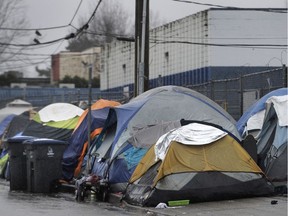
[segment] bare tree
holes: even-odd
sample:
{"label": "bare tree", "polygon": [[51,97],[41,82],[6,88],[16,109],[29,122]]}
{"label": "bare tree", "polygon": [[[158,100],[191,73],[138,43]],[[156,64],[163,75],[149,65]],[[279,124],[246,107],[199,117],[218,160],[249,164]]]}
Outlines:
{"label": "bare tree", "polygon": [[24,48],[12,46],[12,44],[20,41],[21,39],[27,32],[20,30],[27,26],[27,22],[25,18],[25,8],[22,2],[18,0],[0,0],[0,65],[7,63],[20,52]]}
{"label": "bare tree", "polygon": [[[75,39],[71,40],[66,48],[71,51],[82,51],[90,47],[103,45],[103,44],[111,42],[116,36],[122,36],[131,33],[132,29],[130,24],[131,18],[128,13],[124,10],[123,6],[117,1],[111,0],[109,1],[103,1],[100,6],[96,12],[94,19],[89,24],[89,28],[79,37]],[[83,18],[82,16],[80,22],[83,26],[88,18]]]}

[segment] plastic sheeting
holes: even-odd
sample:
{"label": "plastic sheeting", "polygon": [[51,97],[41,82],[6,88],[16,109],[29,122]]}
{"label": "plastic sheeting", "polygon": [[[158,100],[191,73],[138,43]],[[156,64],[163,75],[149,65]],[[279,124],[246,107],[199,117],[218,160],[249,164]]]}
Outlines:
{"label": "plastic sheeting", "polygon": [[227,135],[227,133],[217,128],[207,125],[200,124],[196,123],[192,123],[177,129],[173,130],[169,132],[160,137],[155,146],[155,153],[156,157],[155,160],[157,161],[158,159],[162,160],[165,158],[166,152],[172,140],[173,141],[179,142],[186,145],[202,145],[209,144],[220,139],[226,135]]}
{"label": "plastic sheeting", "polygon": [[266,103],[269,104],[273,103],[274,107],[275,110],[278,117],[279,125],[279,126],[283,127],[284,126],[288,126],[288,119],[287,115],[288,111],[288,95],[283,95],[285,96],[274,96],[268,99]]}
{"label": "plastic sheeting", "polygon": [[38,112],[41,120],[42,122],[46,122],[55,121],[55,122],[64,121],[73,118],[77,116],[81,116],[81,114],[85,111],[80,108],[74,105],[67,103],[54,103],[45,107]]}

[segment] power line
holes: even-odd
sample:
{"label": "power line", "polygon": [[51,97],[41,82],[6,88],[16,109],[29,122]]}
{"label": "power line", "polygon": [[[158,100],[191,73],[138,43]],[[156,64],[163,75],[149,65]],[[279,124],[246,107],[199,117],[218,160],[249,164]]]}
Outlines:
{"label": "power line", "polygon": [[[73,38],[77,36],[89,27],[89,23],[91,22],[95,15],[97,10],[99,7],[102,1],[103,0],[99,0],[99,1],[94,10],[92,14],[86,23],[79,29],[78,29],[76,33],[71,33],[67,35],[64,37],[49,41],[36,43],[34,44],[24,44],[8,43],[4,43],[0,42],[0,45],[5,46],[23,47],[27,47],[51,44],[59,42],[63,40],[68,40]],[[82,2],[83,1],[81,1],[77,8],[76,12],[75,12],[73,17],[71,21],[73,21],[74,17],[76,14]],[[66,25],[66,27],[69,26],[75,27],[69,24],[70,25]],[[42,30],[39,28],[37,29],[32,29],[35,30]],[[11,30],[14,28],[8,28]],[[33,30],[31,29],[25,29],[28,30]],[[44,29],[48,29],[46,28],[41,28]],[[6,29],[8,29],[7,27]],[[18,30],[20,30],[19,28]],[[22,28],[21,30],[23,30]]]}
{"label": "power line", "polygon": [[248,48],[265,48],[263,47],[272,48],[287,48],[288,46],[287,44],[230,44],[212,43],[204,43],[198,42],[182,41],[178,41],[172,40],[174,41],[169,41],[153,40],[154,43],[161,44],[169,44],[167,43],[174,44],[182,44],[199,45],[212,46],[227,47],[231,47]]}
{"label": "power line", "polygon": [[23,28],[19,29],[21,28],[4,27],[0,27],[0,30],[5,30],[20,31],[34,31],[39,30],[37,31],[44,30],[51,30],[55,29],[66,28],[70,26],[68,25],[63,25],[59,26],[48,27],[38,28]]}
{"label": "power line", "polygon": [[191,39],[200,40],[205,39],[222,40],[285,40],[283,39],[287,40],[287,37],[204,37],[192,37],[174,36],[150,36],[150,39],[175,39]]}
{"label": "power line", "polygon": [[283,9],[279,9],[263,8],[246,8],[230,6],[226,6],[215,4],[206,3],[202,3],[194,1],[186,0],[171,0],[174,1],[182,3],[186,3],[200,5],[205,6],[216,7],[224,9],[237,9],[241,10],[241,9],[245,10],[249,10],[262,11],[266,12],[283,13],[287,13],[287,8]]}
{"label": "power line", "polygon": [[[215,4],[203,3],[193,1],[181,0],[171,0],[173,1],[185,3],[189,3],[194,4],[205,6],[210,6],[214,7],[227,8],[226,6],[219,5]],[[233,7],[228,7],[231,8],[235,8]]]}
{"label": "power line", "polygon": [[71,25],[75,17],[79,10],[83,0],[80,0],[80,1],[76,10],[69,24],[70,25]]}

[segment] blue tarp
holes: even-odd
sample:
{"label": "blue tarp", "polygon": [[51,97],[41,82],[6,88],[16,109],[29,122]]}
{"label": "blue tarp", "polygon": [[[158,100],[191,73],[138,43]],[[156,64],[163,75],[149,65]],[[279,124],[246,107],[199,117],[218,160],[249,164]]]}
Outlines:
{"label": "blue tarp", "polygon": [[[68,179],[69,180],[73,178],[74,172],[75,169],[78,163],[78,159],[81,154],[84,144],[88,139],[87,127],[88,123],[88,115],[86,115],[80,126],[74,131],[70,138],[68,142],[69,144],[64,153],[63,156],[62,166],[63,170],[63,175],[64,179]],[[103,127],[106,120],[109,112],[109,108],[108,107],[96,110],[91,110],[91,132],[98,128],[102,128]]]}

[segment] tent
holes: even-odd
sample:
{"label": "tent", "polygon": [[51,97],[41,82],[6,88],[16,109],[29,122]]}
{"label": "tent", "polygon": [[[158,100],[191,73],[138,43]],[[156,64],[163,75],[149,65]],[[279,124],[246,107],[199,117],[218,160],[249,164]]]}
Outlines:
{"label": "tent", "polygon": [[15,114],[11,114],[7,116],[0,122],[0,177],[4,177],[4,174],[6,169],[8,158],[8,151],[6,150],[6,146],[4,145],[3,138],[5,136],[7,129],[8,126],[15,116]]}
{"label": "tent", "polygon": [[156,144],[152,146],[139,163],[130,179],[127,187],[123,196],[123,200],[133,205],[148,206],[155,206],[161,203],[168,203],[172,201],[188,200],[190,202],[198,202],[246,197],[254,196],[267,195],[273,193],[273,188],[253,159],[249,155],[241,146],[239,142],[230,133],[209,125],[197,123],[190,123],[179,128],[172,130],[160,137]]}
{"label": "tent", "polygon": [[258,163],[259,165],[270,180],[276,185],[287,185],[287,154],[288,132],[288,119],[287,115],[288,111],[288,95],[284,95],[282,96],[274,96],[270,98],[266,101],[266,108],[265,115],[262,128],[260,133],[258,137],[257,146]]}
{"label": "tent", "polygon": [[[105,162],[96,163],[92,165],[92,170],[99,170],[98,167],[106,167],[103,178],[107,178],[112,192],[119,192],[124,190],[130,177],[139,161],[143,156],[151,145],[155,143],[161,135],[167,132],[167,130],[180,126],[179,121],[182,119],[207,122],[220,126],[223,130],[228,131],[237,138],[241,139],[239,134],[235,126],[236,122],[223,108],[205,96],[197,92],[187,88],[176,86],[164,86],[158,88],[152,89],[138,96],[127,103],[111,109],[108,116],[109,120],[107,123],[112,127],[114,124],[114,130],[110,130],[113,135],[108,142],[104,141],[98,145],[100,149],[106,149],[106,152],[101,152],[100,157],[105,155]],[[142,140],[144,136],[137,136],[142,133],[149,133],[149,127],[151,132],[155,130],[155,135],[149,140]],[[98,154],[97,147],[93,153]],[[99,157],[96,161],[101,161]]]}
{"label": "tent", "polygon": [[15,99],[15,100],[10,102],[5,105],[7,106],[1,109],[0,110],[0,122],[6,117],[9,115],[13,114],[15,115],[19,115],[24,112],[29,110],[33,109],[32,104],[26,101],[19,99]]}
{"label": "tent", "polygon": [[41,138],[47,138],[65,141],[69,139],[73,131],[77,124],[79,118],[84,111],[78,107],[74,105],[67,103],[55,103],[48,105],[41,109],[39,111],[32,119],[24,130],[22,134],[24,136],[29,136]]}
{"label": "tent", "polygon": [[[12,137],[18,134],[18,133],[22,133],[23,131],[30,121],[30,115],[32,111],[33,113],[33,109],[24,112],[18,115],[12,114],[8,115],[0,124],[0,176],[4,177],[4,174],[6,170],[8,163],[8,154],[7,139]],[[2,151],[1,153],[1,149],[2,147]]]}
{"label": "tent", "polygon": [[[81,172],[82,163],[87,151],[88,141],[88,108],[82,114],[79,119],[75,128],[68,142],[69,144],[63,155],[63,160],[62,164],[63,170],[63,178],[70,181],[73,177],[77,177]],[[120,103],[115,101],[100,99],[95,102],[91,107],[91,133],[90,137],[92,141],[100,133],[105,122],[109,111],[109,107],[112,107],[120,105]]]}
{"label": "tent", "polygon": [[7,131],[5,135],[5,139],[11,138],[12,137],[18,134],[21,134],[30,122],[30,121],[34,116],[37,112],[36,110],[31,109],[31,110],[23,112],[22,114],[18,115],[15,116],[12,120],[7,128]]}
{"label": "tent", "polygon": [[15,114],[11,114],[7,116],[0,122],[0,140],[5,133],[6,133],[7,127],[8,127],[10,123],[16,115]]}
{"label": "tent", "polygon": [[245,112],[237,122],[236,125],[237,129],[244,139],[248,134],[251,134],[256,138],[258,134],[262,127],[265,113],[266,104],[265,104],[268,99],[273,96],[278,96],[287,95],[288,93],[288,88],[279,88],[281,89],[274,90],[267,94],[262,97],[247,110]]}
{"label": "tent", "polygon": [[[288,106],[287,104],[288,88],[282,88],[273,91],[264,96],[246,111],[236,124],[239,133],[243,134],[243,138],[247,137],[253,135],[255,140],[256,158],[257,163],[273,183],[277,185],[286,185],[287,177],[287,138],[288,134],[287,127],[287,114]],[[250,144],[249,148],[251,148]]]}

